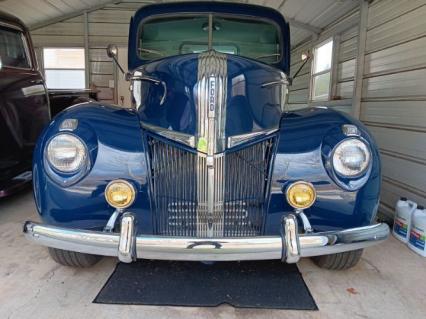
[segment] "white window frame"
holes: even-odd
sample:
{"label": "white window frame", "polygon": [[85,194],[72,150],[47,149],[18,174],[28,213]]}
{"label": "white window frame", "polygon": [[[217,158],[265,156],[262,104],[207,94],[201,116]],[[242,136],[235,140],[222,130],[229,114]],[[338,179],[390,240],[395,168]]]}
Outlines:
{"label": "white window frame", "polygon": [[[86,57],[84,64],[84,68],[50,68],[45,66],[44,59],[44,50],[47,49],[82,49],[85,57],[87,53],[85,47],[70,47],[58,46],[56,47],[42,47],[41,54],[43,69],[44,78],[46,79],[46,70],[69,71],[67,70],[74,71],[84,71],[84,79],[85,87],[87,84],[87,78],[86,80],[87,75],[86,68],[87,68],[86,61]],[[72,90],[76,88],[68,88]],[[55,89],[53,88],[49,88],[53,90]]]}
{"label": "white window frame", "polygon": [[[334,59],[335,45],[335,41],[334,37],[330,37],[320,42],[313,47],[312,53],[313,59],[311,67],[310,83],[309,90],[309,102],[330,101],[331,93],[333,82],[333,71]],[[330,63],[330,68],[323,70],[319,72],[315,73],[316,54],[316,50],[328,42],[332,42],[332,49]],[[318,98],[314,99],[314,79],[319,76],[330,72],[330,78],[327,97],[323,98]]]}

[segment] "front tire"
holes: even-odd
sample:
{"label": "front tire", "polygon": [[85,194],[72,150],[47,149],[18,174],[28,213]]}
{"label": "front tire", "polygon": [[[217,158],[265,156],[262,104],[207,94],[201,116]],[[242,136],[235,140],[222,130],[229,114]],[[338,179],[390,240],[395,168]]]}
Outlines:
{"label": "front tire", "polygon": [[81,268],[85,268],[90,267],[97,263],[102,257],[100,256],[70,251],[53,248],[48,248],[51,258],[56,262],[62,265],[72,267]]}
{"label": "front tire", "polygon": [[332,270],[343,270],[348,269],[353,267],[360,261],[363,251],[363,249],[356,250],[340,253],[335,254],[318,256],[312,257],[313,262],[321,268]]}

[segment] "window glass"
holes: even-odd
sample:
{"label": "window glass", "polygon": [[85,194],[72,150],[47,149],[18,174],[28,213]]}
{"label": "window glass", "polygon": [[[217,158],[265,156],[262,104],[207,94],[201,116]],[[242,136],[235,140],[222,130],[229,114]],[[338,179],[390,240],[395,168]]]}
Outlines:
{"label": "window glass", "polygon": [[333,41],[330,41],[326,43],[315,49],[315,73],[318,73],[326,70],[331,68],[332,54],[333,45]]}
{"label": "window glass", "polygon": [[85,50],[82,48],[44,48],[43,53],[43,57],[45,74],[47,87],[53,89],[85,89]]}
{"label": "window glass", "polygon": [[328,100],[330,93],[331,72],[333,49],[333,40],[331,39],[325,42],[318,46],[314,50],[314,57],[312,75],[311,96],[311,100]]}
{"label": "window glass", "polygon": [[327,100],[329,96],[330,73],[331,72],[329,72],[314,77],[313,82],[313,90],[312,99],[315,100]]}
{"label": "window glass", "polygon": [[[204,16],[171,17],[163,18],[155,18],[143,24],[140,30],[140,35],[138,47],[140,57],[145,60],[152,60],[175,55],[191,53],[200,53],[208,50],[209,46],[209,16]],[[214,16],[212,23],[212,48],[220,52],[239,55],[260,60],[267,63],[277,63],[280,59],[280,43],[279,32],[277,28],[274,24],[264,21],[238,18],[234,17],[218,17]]]}
{"label": "window glass", "polygon": [[267,63],[277,63],[280,59],[280,53],[279,36],[277,27],[270,23],[259,20],[241,19],[230,17],[215,17],[213,21],[213,48],[220,52],[231,54],[235,54],[251,58],[260,60]]}
{"label": "window glass", "polygon": [[31,67],[25,44],[25,38],[22,32],[12,29],[0,27],[0,55],[3,66],[8,67],[29,68]]}
{"label": "window glass", "polygon": [[196,53],[208,50],[208,16],[195,16],[193,17],[184,17],[162,18],[154,19],[143,24],[140,33],[139,52],[141,59],[150,60],[186,53]]}
{"label": "window glass", "polygon": [[57,89],[85,89],[85,70],[54,70],[50,69],[45,71],[46,80],[46,84],[48,88]]}
{"label": "window glass", "polygon": [[45,48],[43,53],[44,57],[44,64],[45,68],[51,68],[74,69],[85,69],[85,60],[84,49],[78,48]]}

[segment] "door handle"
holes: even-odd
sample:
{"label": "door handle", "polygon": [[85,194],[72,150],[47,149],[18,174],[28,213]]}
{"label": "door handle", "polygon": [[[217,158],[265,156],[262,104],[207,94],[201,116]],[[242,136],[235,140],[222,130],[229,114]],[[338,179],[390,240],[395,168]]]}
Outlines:
{"label": "door handle", "polygon": [[41,80],[30,80],[30,83],[33,84],[43,84],[43,81]]}

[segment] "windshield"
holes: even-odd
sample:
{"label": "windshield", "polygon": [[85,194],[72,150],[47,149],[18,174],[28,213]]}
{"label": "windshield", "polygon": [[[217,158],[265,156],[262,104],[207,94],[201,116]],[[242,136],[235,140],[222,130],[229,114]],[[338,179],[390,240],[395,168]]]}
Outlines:
{"label": "windshield", "polygon": [[255,59],[271,64],[279,62],[281,58],[280,46],[280,38],[278,29],[272,22],[239,17],[204,15],[193,15],[189,16],[153,18],[142,24],[139,35],[138,48],[140,58],[144,60],[152,60],[170,56],[191,53],[198,53],[212,49],[224,53],[238,55]]}

